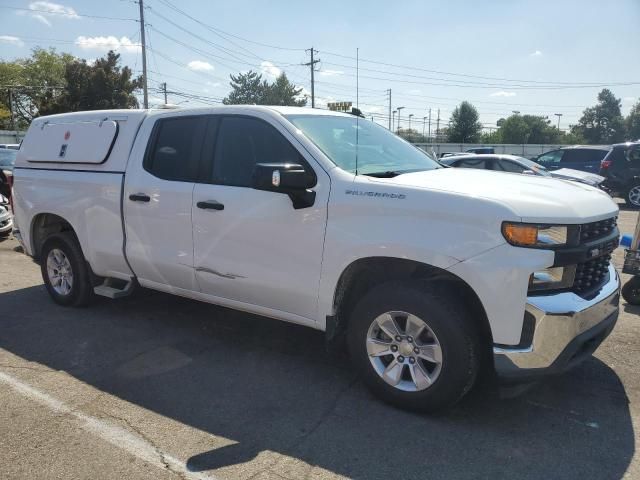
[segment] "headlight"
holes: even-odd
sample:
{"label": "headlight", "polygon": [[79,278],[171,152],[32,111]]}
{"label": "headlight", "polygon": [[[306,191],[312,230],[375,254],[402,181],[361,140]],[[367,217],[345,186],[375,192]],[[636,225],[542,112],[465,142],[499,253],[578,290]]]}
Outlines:
{"label": "headlight", "polygon": [[568,226],[548,225],[542,225],[504,222],[502,226],[502,233],[506,240],[511,244],[516,246],[541,248],[567,245],[568,231]]}
{"label": "headlight", "polygon": [[562,267],[552,267],[534,272],[531,276],[529,282],[529,291],[554,290],[569,288],[573,285],[575,277],[575,272],[576,268],[573,264],[572,266]]}

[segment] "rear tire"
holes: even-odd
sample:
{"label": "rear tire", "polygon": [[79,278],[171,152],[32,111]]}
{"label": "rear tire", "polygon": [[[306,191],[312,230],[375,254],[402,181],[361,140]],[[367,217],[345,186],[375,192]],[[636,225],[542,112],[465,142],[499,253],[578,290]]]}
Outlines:
{"label": "rear tire", "polygon": [[635,208],[640,208],[640,183],[635,183],[637,184],[632,185],[626,193],[624,199],[625,197],[625,202],[628,207]]}
{"label": "rear tire", "polygon": [[626,282],[621,291],[623,297],[626,302],[632,305],[640,305],[640,277],[634,275],[630,280]]}
{"label": "rear tire", "polygon": [[93,297],[93,290],[90,280],[90,272],[79,244],[74,234],[69,232],[63,232],[49,236],[43,245],[41,253],[41,272],[45,286],[52,299],[61,306],[86,306]]}
{"label": "rear tire", "polygon": [[[474,385],[478,372],[480,361],[479,333],[471,321],[469,313],[445,290],[432,283],[421,281],[393,281],[374,287],[356,305],[348,324],[348,335],[349,349],[353,362],[362,373],[365,384],[384,401],[400,408],[417,411],[430,412],[451,406],[463,397]],[[398,331],[393,337],[387,333],[395,327]],[[394,320],[389,324],[388,316]]]}

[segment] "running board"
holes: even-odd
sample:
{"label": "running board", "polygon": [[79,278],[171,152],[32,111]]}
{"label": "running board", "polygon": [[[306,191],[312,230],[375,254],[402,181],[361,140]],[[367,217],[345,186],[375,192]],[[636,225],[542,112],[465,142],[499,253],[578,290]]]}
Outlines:
{"label": "running board", "polygon": [[135,288],[135,280],[130,280],[128,281],[110,278],[106,278],[103,284],[94,287],[94,293],[97,295],[115,299],[127,296],[131,294]]}

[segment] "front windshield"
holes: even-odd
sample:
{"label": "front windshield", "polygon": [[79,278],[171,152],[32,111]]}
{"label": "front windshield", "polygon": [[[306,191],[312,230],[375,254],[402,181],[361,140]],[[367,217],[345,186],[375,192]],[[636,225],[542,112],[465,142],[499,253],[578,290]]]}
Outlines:
{"label": "front windshield", "polygon": [[0,149],[0,167],[4,167],[13,166],[17,155],[17,151],[13,150],[5,149]]}
{"label": "front windshield", "polygon": [[409,172],[437,169],[442,167],[424,152],[406,142],[374,122],[357,117],[321,115],[288,115],[287,119],[299,129],[339,167],[348,172],[369,175],[378,174],[391,176]]}

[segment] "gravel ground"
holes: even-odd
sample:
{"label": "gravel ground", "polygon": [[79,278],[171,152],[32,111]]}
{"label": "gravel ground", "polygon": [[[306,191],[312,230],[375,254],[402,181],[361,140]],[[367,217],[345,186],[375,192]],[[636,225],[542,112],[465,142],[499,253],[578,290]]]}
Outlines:
{"label": "gravel ground", "polygon": [[[623,304],[616,329],[594,356],[575,370],[541,384],[510,400],[492,388],[475,391],[453,409],[437,416],[409,414],[381,404],[366,391],[341,356],[327,354],[320,332],[146,290],[116,302],[101,298],[88,309],[66,309],[51,303],[42,284],[39,267],[14,250],[18,243],[13,238],[0,244],[0,479],[77,478],[152,479],[171,478],[263,479],[340,478],[383,479],[436,478],[554,478],[601,479],[640,478],[640,461],[634,451],[640,417],[640,363],[638,335],[638,308]],[[632,232],[637,216],[633,211],[620,212],[621,231]],[[620,249],[614,256],[619,267],[622,260]]]}

